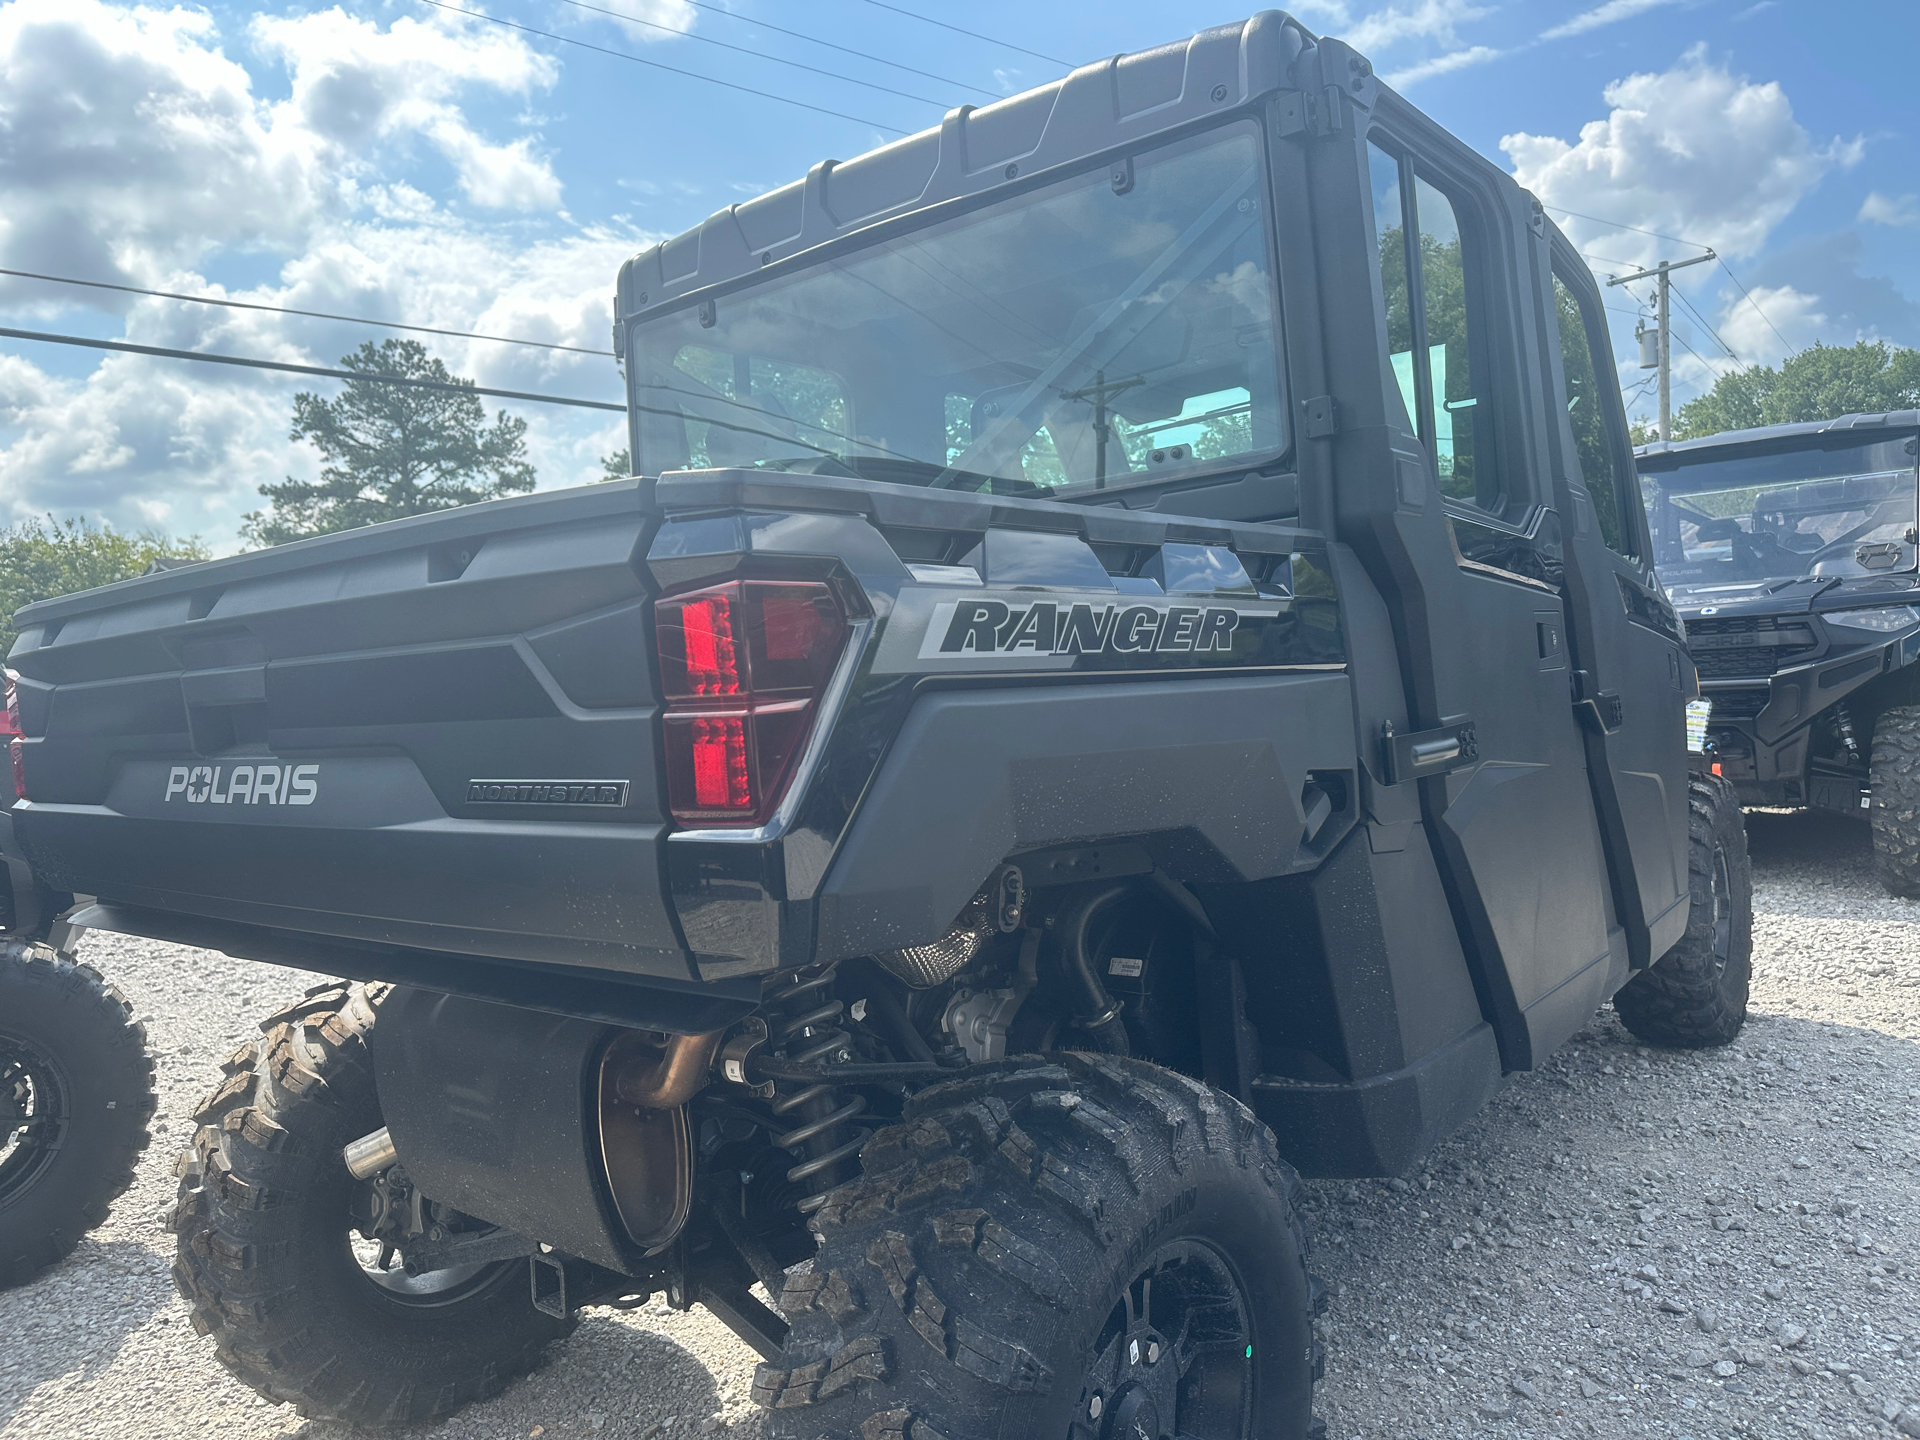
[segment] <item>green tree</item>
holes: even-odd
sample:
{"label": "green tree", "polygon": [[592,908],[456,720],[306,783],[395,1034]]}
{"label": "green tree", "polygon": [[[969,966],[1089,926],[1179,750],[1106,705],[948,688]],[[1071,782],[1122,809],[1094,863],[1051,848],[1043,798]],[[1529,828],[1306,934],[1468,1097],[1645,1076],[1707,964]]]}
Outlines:
{"label": "green tree", "polygon": [[196,536],[177,540],[153,529],[129,535],[104,527],[94,527],[81,518],[58,520],[50,516],[0,527],[0,656],[11,650],[17,635],[12,619],[16,610],[28,603],[133,578],[161,561],[191,562],[210,558],[207,548]]}
{"label": "green tree", "polygon": [[630,451],[628,447],[622,447],[617,450],[601,457],[602,474],[600,478],[604,481],[608,481],[628,478],[632,473]]}
{"label": "green tree", "polygon": [[[269,545],[532,490],[537,477],[525,454],[525,422],[500,411],[491,427],[478,395],[358,378],[347,381],[341,395],[330,400],[305,392],[296,395],[290,438],[312,442],[324,461],[318,482],[287,481],[259,487],[270,508],[244,516],[242,534],[256,544]],[[417,341],[388,339],[376,347],[369,341],[340,361],[342,367],[368,376],[395,375],[469,387],[472,382],[454,376]]]}
{"label": "green tree", "polygon": [[1682,439],[1759,426],[1831,419],[1840,415],[1920,408],[1920,351],[1890,345],[1883,341],[1863,341],[1850,346],[1814,345],[1788,358],[1778,370],[1758,365],[1722,375],[1709,392],[1684,405],[1675,416],[1675,436]]}

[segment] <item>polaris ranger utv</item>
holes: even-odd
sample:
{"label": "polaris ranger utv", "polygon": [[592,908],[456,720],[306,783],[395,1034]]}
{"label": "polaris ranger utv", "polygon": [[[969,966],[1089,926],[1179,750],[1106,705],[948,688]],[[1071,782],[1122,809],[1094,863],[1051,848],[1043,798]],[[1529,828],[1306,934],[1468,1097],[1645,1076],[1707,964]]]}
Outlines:
{"label": "polaris ranger utv", "polygon": [[1685,623],[1710,714],[1707,724],[1713,760],[1744,804],[1819,809],[1871,819],[1877,867],[1889,892],[1920,897],[1920,667],[1920,578],[1916,577],[1916,497],[1920,485],[1920,412],[1907,411],[1741,431],[1645,447],[1637,453],[1658,570]]}
{"label": "polaris ranger utv", "polygon": [[21,615],[27,850],[49,878],[95,898],[82,921],[336,974],[229,1059],[181,1172],[176,1278],[224,1363],[267,1396],[354,1423],[418,1421],[499,1389],[591,1304],[705,1304],[766,1357],[754,1389],[786,1437],[1301,1437],[1319,1364],[1295,1177],[1398,1173],[1613,1000],[1635,1033],[1663,1045],[1724,1043],[1746,1014],[1749,884],[1739,809],[1723,783],[1691,774],[1682,721],[1694,671],[1655,575],[1597,289],[1573,250],[1514,183],[1382,87],[1361,55],[1274,13],[1098,64],[730,209],[625,265],[616,296],[638,478],[431,515],[236,557],[34,607]]}

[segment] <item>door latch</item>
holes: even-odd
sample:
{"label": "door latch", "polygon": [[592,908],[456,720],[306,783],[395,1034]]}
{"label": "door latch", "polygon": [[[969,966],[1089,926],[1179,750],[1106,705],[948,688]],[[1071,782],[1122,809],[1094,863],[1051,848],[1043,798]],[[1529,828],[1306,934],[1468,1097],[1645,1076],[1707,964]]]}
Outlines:
{"label": "door latch", "polygon": [[1476,763],[1479,758],[1475,725],[1469,716],[1451,717],[1440,728],[1397,734],[1390,720],[1382,728],[1383,765],[1387,784],[1445,774]]}

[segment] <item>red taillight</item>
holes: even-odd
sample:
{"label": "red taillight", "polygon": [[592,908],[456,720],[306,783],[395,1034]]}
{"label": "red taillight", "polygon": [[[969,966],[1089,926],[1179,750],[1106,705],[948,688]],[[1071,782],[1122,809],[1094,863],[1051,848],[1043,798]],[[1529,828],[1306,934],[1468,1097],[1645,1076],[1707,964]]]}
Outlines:
{"label": "red taillight", "polygon": [[724,593],[711,593],[689,600],[678,608],[680,622],[677,633],[682,637],[680,674],[684,696],[737,696],[743,693],[741,666],[734,633],[735,597]]}
{"label": "red taillight", "polygon": [[751,579],[662,598],[656,605],[656,630],[667,709],[664,722],[669,801],[674,817],[687,822],[762,824],[778,804],[850,630],[846,613],[829,585],[819,581]]}
{"label": "red taillight", "polygon": [[5,671],[5,709],[4,728],[0,731],[6,738],[10,761],[13,792],[11,799],[18,800],[28,798],[24,767],[23,730],[20,721],[15,674],[10,671]]}

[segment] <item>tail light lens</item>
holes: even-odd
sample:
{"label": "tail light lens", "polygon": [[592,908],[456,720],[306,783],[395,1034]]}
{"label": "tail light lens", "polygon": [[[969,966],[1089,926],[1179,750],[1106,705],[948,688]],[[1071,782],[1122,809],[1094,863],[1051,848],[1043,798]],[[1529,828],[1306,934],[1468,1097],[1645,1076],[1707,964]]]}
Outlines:
{"label": "tail light lens", "polygon": [[24,768],[24,750],[18,704],[15,673],[5,670],[5,719],[0,724],[0,736],[4,736],[9,754],[12,785],[11,801],[28,798]]}
{"label": "tail light lens", "polygon": [[822,581],[743,579],[659,599],[655,607],[657,640],[667,709],[664,721],[669,804],[674,817],[689,822],[761,825],[777,807],[815,720],[824,691],[852,630],[845,611],[831,587]]}

